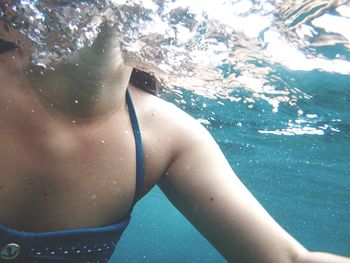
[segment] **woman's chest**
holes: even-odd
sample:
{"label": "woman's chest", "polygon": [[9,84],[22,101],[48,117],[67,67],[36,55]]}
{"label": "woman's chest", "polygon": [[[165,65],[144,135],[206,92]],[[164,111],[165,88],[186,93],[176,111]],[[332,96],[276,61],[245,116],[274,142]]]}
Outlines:
{"label": "woman's chest", "polygon": [[[135,193],[136,177],[137,152],[141,150],[135,143],[135,137],[128,113],[112,117],[103,121],[84,124],[74,120],[66,121],[61,121],[34,107],[30,110],[30,106],[12,101],[5,104],[7,108],[0,113],[2,124],[0,128],[0,137],[3,142],[0,146],[0,206],[4,212],[0,216],[0,223],[12,227],[35,231],[87,227],[110,224],[117,221],[125,216],[132,205]],[[144,182],[141,197],[156,184],[166,168],[170,158],[165,141],[159,138],[159,133],[155,133],[152,128],[144,125],[141,119],[142,157],[144,164]]]}
{"label": "woman's chest", "polygon": [[[125,215],[128,211],[134,198],[136,179],[136,147],[132,128],[127,118],[117,121],[112,119],[96,124],[63,123],[51,118],[44,119],[37,111],[38,116],[28,117],[29,112],[22,114],[22,109],[13,107],[0,113],[2,124],[0,128],[0,137],[3,142],[0,146],[0,206],[2,211],[0,221],[3,225],[32,229],[59,228],[91,226],[114,222]],[[35,111],[30,113],[35,115]]]}

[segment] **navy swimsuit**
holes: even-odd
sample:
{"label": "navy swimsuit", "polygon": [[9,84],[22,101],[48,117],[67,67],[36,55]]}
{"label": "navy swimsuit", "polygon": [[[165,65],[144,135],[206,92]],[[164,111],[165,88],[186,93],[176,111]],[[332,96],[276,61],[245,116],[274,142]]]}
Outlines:
{"label": "navy swimsuit", "polygon": [[[37,263],[61,262],[80,263],[98,263],[107,262],[111,257],[118,241],[129,223],[132,206],[129,213],[122,221],[110,226],[94,228],[86,228],[70,230],[43,232],[25,232],[7,228],[0,224],[0,262]],[[141,196],[144,176],[144,163],[141,134],[131,96],[127,89],[126,98],[135,139],[136,149],[136,188],[133,205],[137,202],[137,196]]]}

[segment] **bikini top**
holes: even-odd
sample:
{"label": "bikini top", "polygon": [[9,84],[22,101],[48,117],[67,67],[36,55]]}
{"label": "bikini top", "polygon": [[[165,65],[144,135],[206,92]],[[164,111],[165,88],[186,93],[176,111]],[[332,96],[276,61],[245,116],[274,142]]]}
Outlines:
{"label": "bikini top", "polygon": [[25,232],[7,228],[4,226],[0,225],[0,262],[37,263],[61,262],[78,263],[98,263],[107,262],[111,257],[118,241],[129,223],[132,209],[137,200],[137,196],[140,196],[142,189],[144,177],[144,161],[141,135],[137,117],[129,90],[127,90],[126,97],[135,140],[136,152],[136,189],[133,204],[127,216],[121,221],[113,225],[94,228],[85,228],[70,230],[43,232]]}

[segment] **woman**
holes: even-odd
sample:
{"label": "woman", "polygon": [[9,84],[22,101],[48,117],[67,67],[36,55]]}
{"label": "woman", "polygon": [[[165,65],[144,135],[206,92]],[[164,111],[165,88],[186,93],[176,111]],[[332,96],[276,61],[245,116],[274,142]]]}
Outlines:
{"label": "woman", "polygon": [[[92,46],[85,49],[44,71],[28,62],[27,50],[17,48],[14,44],[3,42],[3,52],[0,57],[0,91],[1,118],[0,135],[2,139],[0,165],[0,245],[2,261],[11,260],[15,262],[107,262],[130,219],[130,213],[135,202],[143,197],[157,183],[168,198],[229,262],[350,262],[349,259],[324,253],[310,253],[277,224],[253,197],[236,176],[216,143],[206,130],[195,120],[174,106],[140,89],[129,82],[133,69],[124,63],[118,43],[112,31],[104,28]],[[140,84],[140,79],[134,74],[131,82]]]}

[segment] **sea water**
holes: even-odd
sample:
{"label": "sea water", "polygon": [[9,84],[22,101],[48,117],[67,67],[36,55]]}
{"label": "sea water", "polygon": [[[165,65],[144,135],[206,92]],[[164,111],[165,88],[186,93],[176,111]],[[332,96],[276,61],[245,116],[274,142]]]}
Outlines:
{"label": "sea water", "polygon": [[[127,63],[155,73],[167,88],[163,97],[189,113],[205,126],[215,138],[238,176],[268,211],[281,225],[310,250],[320,250],[350,256],[350,28],[350,3],[345,0],[328,1],[324,0],[295,1],[273,0],[231,0],[205,1],[173,0],[35,1],[1,1],[0,14],[8,29],[21,31],[23,37],[19,45],[33,46],[32,63],[45,66],[92,44],[99,31],[99,27],[103,22],[116,27]],[[131,224],[123,236],[111,262],[226,262],[215,249],[175,210],[157,187],[135,207]],[[6,39],[6,33],[1,26],[0,35]]]}

